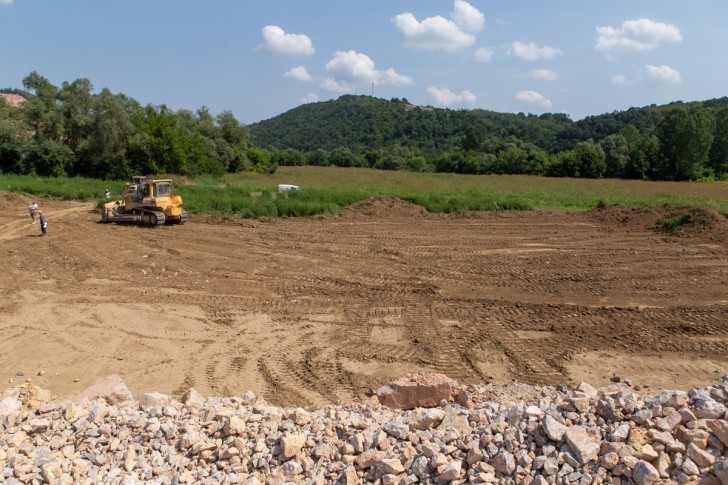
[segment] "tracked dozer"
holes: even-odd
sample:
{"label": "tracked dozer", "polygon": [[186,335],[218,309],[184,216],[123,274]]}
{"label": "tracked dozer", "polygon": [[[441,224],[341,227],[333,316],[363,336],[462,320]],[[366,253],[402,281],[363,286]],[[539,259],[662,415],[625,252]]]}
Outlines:
{"label": "tracked dozer", "polygon": [[130,183],[126,183],[126,188],[122,199],[104,204],[102,208],[102,222],[123,222],[149,226],[159,226],[168,222],[183,224],[187,221],[187,212],[181,207],[182,201],[181,197],[173,194],[173,183],[170,179],[148,180],[142,176],[135,176]]}

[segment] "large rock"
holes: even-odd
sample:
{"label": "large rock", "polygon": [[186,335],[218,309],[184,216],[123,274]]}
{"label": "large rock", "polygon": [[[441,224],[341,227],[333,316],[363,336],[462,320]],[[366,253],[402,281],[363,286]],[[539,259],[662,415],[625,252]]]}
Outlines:
{"label": "large rock", "polygon": [[182,403],[188,406],[192,406],[201,407],[205,404],[205,399],[197,390],[193,388],[189,388],[184,394],[181,399]]}
{"label": "large rock", "polygon": [[563,424],[550,415],[547,414],[544,418],[542,422],[542,426],[544,431],[549,438],[554,441],[559,442],[563,439],[563,437],[567,430],[567,427]]}
{"label": "large rock", "polygon": [[449,401],[452,393],[452,380],[444,374],[432,374],[422,373],[420,374],[411,374],[400,378],[378,389],[376,393],[381,404],[391,408],[412,409],[419,407],[434,407],[439,405],[442,400]]}
{"label": "large rock", "polygon": [[716,437],[726,446],[728,446],[728,421],[724,420],[707,420],[707,425],[711,430]]}
{"label": "large rock", "polygon": [[721,485],[728,485],[728,459],[720,461],[714,463],[714,470],[715,474],[721,481]]}
{"label": "large rock", "polygon": [[722,404],[711,399],[705,400],[696,400],[693,412],[698,419],[719,419],[723,418],[728,410],[725,405]]}
{"label": "large rock", "polygon": [[282,451],[282,455],[284,460],[288,460],[292,458],[297,455],[299,451],[303,448],[306,442],[306,437],[301,434],[287,434],[280,439],[280,444]]}
{"label": "large rock", "polygon": [[347,466],[343,471],[338,480],[344,485],[360,485],[362,481],[358,476],[356,470],[354,466]]}
{"label": "large rock", "polygon": [[430,428],[439,426],[446,414],[444,410],[437,408],[430,408],[426,409],[417,409],[411,412],[408,417],[410,425],[417,430],[424,430]]}
{"label": "large rock", "polygon": [[462,469],[462,462],[458,461],[454,461],[449,463],[448,463],[440,475],[440,479],[444,481],[452,481],[456,480],[460,477]]}
{"label": "large rock", "polygon": [[651,485],[660,482],[660,477],[659,473],[655,467],[646,461],[640,460],[636,464],[632,473],[632,478],[637,485]]}
{"label": "large rock", "polygon": [[564,436],[568,444],[578,461],[583,465],[597,458],[601,446],[591,438],[584,427],[580,426],[573,426],[568,428]]}
{"label": "large rock", "polygon": [[247,428],[247,424],[245,420],[240,416],[233,415],[228,418],[225,422],[223,426],[223,430],[226,435],[231,436],[238,436],[242,435],[246,432]]}
{"label": "large rock", "polygon": [[409,426],[400,422],[393,420],[391,420],[385,424],[384,428],[385,432],[394,437],[402,440],[406,438],[409,433]]}
{"label": "large rock", "polygon": [[705,450],[701,449],[693,443],[689,443],[687,450],[687,456],[696,464],[700,467],[703,468],[711,466],[715,460],[716,457],[711,454]]}
{"label": "large rock", "polygon": [[156,392],[150,393],[144,393],[139,399],[139,407],[147,413],[151,408],[167,406],[171,404],[171,397],[167,395]]}
{"label": "large rock", "polygon": [[85,399],[93,400],[98,399],[105,399],[108,403],[113,405],[132,400],[135,398],[120,376],[116,375],[110,375],[98,379],[78,395],[76,399],[78,401]]}
{"label": "large rock", "polygon": [[20,400],[13,397],[6,397],[0,401],[0,415],[5,416],[20,410],[22,407],[22,403]]}
{"label": "large rock", "polygon": [[663,431],[672,431],[676,426],[682,422],[682,415],[678,411],[674,411],[663,417],[657,418],[655,421],[656,427]]}
{"label": "large rock", "polygon": [[443,432],[443,433],[449,430],[454,430],[461,436],[467,435],[471,430],[467,415],[462,413],[460,409],[449,407],[446,410],[446,414],[437,429]]}
{"label": "large rock", "polygon": [[395,458],[387,458],[379,461],[375,466],[375,472],[376,476],[380,478],[385,475],[389,474],[398,475],[405,472],[405,468],[399,460]]}
{"label": "large rock", "polygon": [[512,454],[506,451],[503,451],[494,457],[492,464],[497,472],[506,475],[512,474],[516,469],[516,463],[515,459]]}

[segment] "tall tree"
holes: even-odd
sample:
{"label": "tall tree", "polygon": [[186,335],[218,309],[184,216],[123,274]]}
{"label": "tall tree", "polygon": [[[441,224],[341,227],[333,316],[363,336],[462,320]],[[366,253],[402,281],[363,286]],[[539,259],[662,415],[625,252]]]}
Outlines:
{"label": "tall tree", "polygon": [[23,84],[26,89],[36,94],[24,103],[23,111],[26,115],[28,124],[32,127],[36,140],[49,139],[53,141],[61,141],[63,133],[63,125],[57,103],[58,92],[58,88],[52,84],[44,77],[34,71],[23,79]]}
{"label": "tall tree", "polygon": [[90,113],[89,141],[78,154],[78,165],[74,170],[76,174],[93,176],[105,178],[109,177],[118,178],[128,177],[132,172],[126,152],[128,139],[133,133],[133,126],[126,113],[121,99],[105,88],[98,95],[94,96]]}
{"label": "tall tree", "polygon": [[625,137],[620,134],[614,134],[606,137],[601,143],[604,152],[606,167],[605,176],[613,178],[623,177],[626,173],[627,168],[629,161],[629,146]]}
{"label": "tall tree", "polygon": [[601,146],[590,139],[586,141],[577,143],[574,149],[574,153],[579,163],[579,170],[576,176],[590,178],[598,178],[603,176],[606,170],[605,154]]}
{"label": "tall tree", "polygon": [[709,164],[716,176],[721,178],[728,175],[728,107],[720,109],[716,113],[716,119],[715,134],[709,156]]}
{"label": "tall tree", "polygon": [[660,157],[658,161],[657,173],[660,178],[671,180],[692,180],[701,176],[704,167],[708,159],[708,154],[712,143],[715,124],[715,115],[713,109],[702,109],[693,114],[684,109],[674,108],[657,124],[656,135],[660,143]]}
{"label": "tall tree", "polygon": [[93,120],[91,112],[93,106],[92,83],[87,79],[79,79],[70,83],[64,81],[57,96],[61,102],[60,111],[62,117],[65,130],[64,137],[66,145],[74,152],[80,151],[88,141]]}

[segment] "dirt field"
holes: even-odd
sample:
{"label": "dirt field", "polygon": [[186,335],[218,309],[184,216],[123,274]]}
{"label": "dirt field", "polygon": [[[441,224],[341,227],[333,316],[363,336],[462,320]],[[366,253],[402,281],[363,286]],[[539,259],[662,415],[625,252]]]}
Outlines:
{"label": "dirt field", "polygon": [[728,220],[716,213],[686,236],[677,237],[646,230],[669,210],[608,208],[581,213],[530,212],[433,215],[416,206],[386,199],[373,199],[349,208],[341,216],[219,224],[193,216],[188,224],[151,229],[99,223],[90,203],[38,200],[49,219],[49,236],[42,239],[27,215],[28,198],[0,192],[0,384],[30,379],[62,398],[72,397],[101,375],[120,374],[135,394],[154,391],[178,395],[191,386],[205,395],[234,395],[250,389],[274,403],[312,407],[361,399],[372,389],[410,371],[441,371],[463,383],[517,381],[541,384],[607,383],[614,373],[654,392],[662,388],[684,389],[709,383],[728,370]]}

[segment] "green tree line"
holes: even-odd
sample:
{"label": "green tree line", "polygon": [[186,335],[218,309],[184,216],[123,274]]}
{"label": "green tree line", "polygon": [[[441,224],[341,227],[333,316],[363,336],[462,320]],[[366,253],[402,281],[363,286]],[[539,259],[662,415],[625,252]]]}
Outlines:
{"label": "green tree line", "polygon": [[13,108],[0,97],[0,172],[50,176],[75,175],[99,178],[126,178],[132,174],[172,173],[181,175],[218,174],[248,170],[271,174],[279,166],[305,165],[377,168],[388,170],[432,171],[477,174],[536,174],[564,177],[604,177],[664,180],[691,180],[707,178],[728,178],[728,97],[707,101],[638,108],[591,117],[575,122],[565,114],[551,113],[540,115],[499,113],[483,110],[454,110],[414,106],[405,99],[386,100],[367,96],[346,95],[334,100],[303,105],[268,120],[244,127],[228,110],[214,117],[207,109],[172,111],[164,105],[142,105],[132,98],[103,89],[95,95],[90,80],[82,79],[56,86],[34,71],[23,80],[24,90],[1,90],[27,98],[20,108]]}
{"label": "green tree line", "polygon": [[345,95],[336,100],[305,105],[273,118],[249,126],[254,140],[259,146],[265,146],[279,165],[316,165],[363,166],[382,169],[451,172],[475,174],[539,174],[551,176],[597,178],[602,177],[665,180],[692,180],[706,178],[728,178],[728,98],[694,103],[677,102],[664,106],[652,106],[590,117],[574,122],[565,114],[526,115],[497,113],[481,110],[452,110],[413,106],[405,99],[382,100],[366,96]]}
{"label": "green tree line", "polygon": [[245,170],[273,172],[276,167],[252,145],[249,132],[228,110],[214,117],[205,106],[195,112],[187,110],[174,111],[164,106],[142,105],[132,98],[103,89],[95,95],[90,80],[82,79],[56,86],[34,71],[23,80],[24,90],[2,90],[28,98],[17,109],[0,97],[0,170],[4,173],[33,174],[44,176],[83,176],[97,178],[126,178],[133,174],[171,173],[184,175],[215,174]]}

